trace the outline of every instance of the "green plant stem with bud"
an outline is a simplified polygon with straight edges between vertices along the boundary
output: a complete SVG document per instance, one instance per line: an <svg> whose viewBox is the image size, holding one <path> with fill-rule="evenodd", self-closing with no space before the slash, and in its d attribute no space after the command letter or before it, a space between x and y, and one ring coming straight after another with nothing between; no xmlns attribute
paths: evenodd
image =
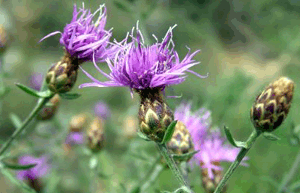
<svg viewBox="0 0 300 193"><path fill-rule="evenodd" d="M166 161L167 164L177 179L180 183L182 187L186 187L189 191L189 193L193 193L192 192L190 189L188 184L185 180L181 172L173 159L169 153L165 144L163 144L157 143L159 150L163 156Z"/></svg>
<svg viewBox="0 0 300 193"><path fill-rule="evenodd" d="M0 157L5 152L14 140L26 127L30 122L39 112L44 106L54 95L54 94L46 98L40 98L36 106L29 115L26 119L21 126L22 127L17 128L16 130L3 146L1 147L0 152Z"/></svg>
<svg viewBox="0 0 300 193"><path fill-rule="evenodd" d="M240 163L243 159L252 146L253 144L260 135L261 133L260 131L254 130L248 139L245 143L245 147L242 147L234 162L231 165L218 185L214 193L219 193L221 192L223 188L226 184L228 180L234 172L237 167L238 167Z"/></svg>
<svg viewBox="0 0 300 193"><path fill-rule="evenodd" d="M299 168L300 162L300 151L299 151L297 156L289 172L285 178L284 178L279 187L277 193L280 193L284 191L287 185L293 178L297 171L298 166Z"/></svg>

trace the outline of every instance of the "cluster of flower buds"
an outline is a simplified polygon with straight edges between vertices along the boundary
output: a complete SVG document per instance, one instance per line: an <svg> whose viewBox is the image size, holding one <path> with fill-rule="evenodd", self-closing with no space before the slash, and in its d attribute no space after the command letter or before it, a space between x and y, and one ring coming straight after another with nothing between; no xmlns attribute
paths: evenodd
<svg viewBox="0 0 300 193"><path fill-rule="evenodd" d="M217 186L221 180L223 176L222 171L220 170L212 170L214 178L210 178L208 174L208 170L204 168L201 168L202 184L205 191L205 192L209 193L213 193L215 190ZM220 167L220 162L215 162L212 164L216 166L216 167ZM222 191L222 193L225 193L226 191L226 187L224 187Z"/></svg>
<svg viewBox="0 0 300 193"><path fill-rule="evenodd" d="M289 111L291 104L293 96L294 90L294 82L286 77L281 77L266 87L261 94L257 96L256 100L253 105L250 112L250 116L253 124L256 129L262 132L271 132L275 130L279 126L280 126L285 119Z"/></svg>
<svg viewBox="0 0 300 193"><path fill-rule="evenodd" d="M164 102L162 94L162 88L155 88L151 89L136 90L140 94L141 101L139 112L139 119L140 131L144 134L150 139L156 142L162 142L163 138L168 127L174 119L173 113L166 103Z"/></svg>
<svg viewBox="0 0 300 193"><path fill-rule="evenodd" d="M171 153L175 154L180 155L193 152L194 151L194 147L192 139L190 134L185 125L180 121L178 121L175 127L175 130L172 137L170 141L166 144Z"/></svg>
<svg viewBox="0 0 300 193"><path fill-rule="evenodd" d="M87 132L88 138L88 145L90 149L94 152L99 152L104 146L105 139L104 130L104 126L102 121L99 117L95 117L90 126Z"/></svg>
<svg viewBox="0 0 300 193"><path fill-rule="evenodd" d="M37 119L42 120L48 120L52 118L55 114L59 106L60 102L60 100L61 100L59 95L57 94L55 95L53 95L55 96L51 98L47 105L48 106L46 106L41 110L37 116Z"/></svg>

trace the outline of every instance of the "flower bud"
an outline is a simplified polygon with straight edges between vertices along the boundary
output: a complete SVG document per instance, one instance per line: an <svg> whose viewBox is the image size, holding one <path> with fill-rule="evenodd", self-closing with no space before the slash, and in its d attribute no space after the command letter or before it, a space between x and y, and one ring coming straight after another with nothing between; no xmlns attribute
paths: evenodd
<svg viewBox="0 0 300 193"><path fill-rule="evenodd" d="M55 114L59 106L60 102L60 98L58 94L55 94L57 95L53 95L55 96L51 98L48 104L49 104L49 106L45 106L39 113L37 117L37 119L42 120L48 120L52 118Z"/></svg>
<svg viewBox="0 0 300 193"><path fill-rule="evenodd" d="M72 88L77 80L77 76L79 64L78 60L73 58L68 54L66 53L62 60L52 66L48 71L46 77L46 81L48 85L48 88L53 92L58 93L62 93L69 92Z"/></svg>
<svg viewBox="0 0 300 193"><path fill-rule="evenodd" d="M102 121L100 118L96 117L93 121L88 131L88 145L91 150L95 152L97 152L101 150L104 146L104 142L105 138L104 133L104 129Z"/></svg>
<svg viewBox="0 0 300 193"><path fill-rule="evenodd" d="M4 27L2 27L4 26L0 24L0 53L3 53L9 45L9 37Z"/></svg>
<svg viewBox="0 0 300 193"><path fill-rule="evenodd" d="M70 122L69 123L69 131L72 132L81 132L87 125L87 115L85 114L80 114L72 117Z"/></svg>
<svg viewBox="0 0 300 193"><path fill-rule="evenodd" d="M294 91L294 82L286 77L281 77L281 78L272 83L264 89L264 91L259 95L257 97L250 111L251 120L257 130L264 132L271 132L275 130L283 122L287 115L289 111Z"/></svg>
<svg viewBox="0 0 300 193"><path fill-rule="evenodd" d="M170 123L174 120L174 116L171 110L165 102L163 101L161 88L155 88L151 89L146 89L136 91L140 94L141 100L139 111L139 119L140 131L146 135L150 139L156 142L161 142Z"/></svg>
<svg viewBox="0 0 300 193"><path fill-rule="evenodd" d="M208 174L208 170L205 168L201 168L202 178L202 183L203 187L207 193L213 193L217 187L221 180L223 176L222 172L223 171L219 170L212 169L213 174L213 178L210 178ZM213 165L220 167L220 162L214 162ZM226 185L222 190L221 192L224 193L226 192Z"/></svg>
<svg viewBox="0 0 300 193"><path fill-rule="evenodd" d="M190 152L194 151L194 147L191 136L185 125L180 121L178 121L175 127L175 130L172 137L170 141L166 144L168 148L172 153L180 155L188 153L192 153Z"/></svg>

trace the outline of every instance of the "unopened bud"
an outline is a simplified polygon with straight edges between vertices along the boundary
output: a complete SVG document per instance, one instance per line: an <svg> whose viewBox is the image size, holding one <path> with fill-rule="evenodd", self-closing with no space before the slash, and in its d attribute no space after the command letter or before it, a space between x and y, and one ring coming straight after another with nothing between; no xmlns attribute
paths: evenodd
<svg viewBox="0 0 300 193"><path fill-rule="evenodd" d="M281 78L272 83L264 89L262 93L258 95L251 109L250 114L251 120L257 130L264 132L271 132L275 130L286 118L290 108L293 96L294 90L294 82L286 77L281 77Z"/></svg>
<svg viewBox="0 0 300 193"><path fill-rule="evenodd" d="M87 125L87 115L85 114L78 114L80 115L76 115L72 117L70 122L69 123L69 131L72 132L79 132L83 130Z"/></svg>
<svg viewBox="0 0 300 193"><path fill-rule="evenodd" d="M62 60L52 66L48 71L46 77L46 81L48 85L48 87L52 92L59 93L63 93L68 92L71 90L75 83L77 79L78 67L79 67L78 60L73 58L68 54L66 54L62 59Z"/></svg>
<svg viewBox="0 0 300 193"><path fill-rule="evenodd" d="M96 117L93 121L88 131L88 145L91 150L95 152L97 152L101 150L104 146L104 142L105 138L104 133L104 129L102 121L100 118Z"/></svg>
<svg viewBox="0 0 300 193"><path fill-rule="evenodd" d="M9 37L7 33L7 32L3 26L3 25L0 24L0 54L4 52L9 45L8 45L10 41L9 42Z"/></svg>
<svg viewBox="0 0 300 193"><path fill-rule="evenodd" d="M140 131L145 134L148 138L156 142L160 142L162 141L164 136L167 129L167 128L174 119L174 116L171 110L168 106L163 100L162 96L162 92L161 88L153 88L155 89L150 89L140 90L136 91L140 94L141 100L141 104L139 110L139 117Z"/></svg>
<svg viewBox="0 0 300 193"><path fill-rule="evenodd" d="M37 117L37 119L42 120L48 120L52 118L55 114L59 106L60 102L60 98L58 94L54 95L54 97L50 99L49 103L40 111Z"/></svg>
<svg viewBox="0 0 300 193"><path fill-rule="evenodd" d="M223 176L223 175L221 170L218 170L212 169L213 174L213 178L210 178L208 174L208 170L205 168L201 168L202 178L202 184L204 189L206 193L213 193L217 187L221 180ZM220 162L214 162L213 165L218 166L220 166ZM226 191L226 186L222 189L221 193L225 193Z"/></svg>
<svg viewBox="0 0 300 193"><path fill-rule="evenodd" d="M193 152L194 151L194 147L191 136L185 125L180 121L178 121L175 127L175 130L172 137L170 141L166 144L169 150L174 154L180 155Z"/></svg>

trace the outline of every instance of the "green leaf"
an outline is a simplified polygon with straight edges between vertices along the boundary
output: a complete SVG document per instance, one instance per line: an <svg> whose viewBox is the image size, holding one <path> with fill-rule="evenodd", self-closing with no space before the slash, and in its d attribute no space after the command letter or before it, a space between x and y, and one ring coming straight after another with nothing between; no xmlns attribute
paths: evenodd
<svg viewBox="0 0 300 193"><path fill-rule="evenodd" d="M180 155L176 154L172 154L171 156L172 156L174 160L182 161L186 161L193 157L195 154L199 152L199 150L197 151L195 151L188 153Z"/></svg>
<svg viewBox="0 0 300 193"><path fill-rule="evenodd" d="M38 164L21 165L15 164L11 164L6 162L2 162L5 167L10 169L17 170L26 170L34 167Z"/></svg>
<svg viewBox="0 0 300 193"><path fill-rule="evenodd" d="M300 181L298 181L294 183L287 188L291 191L295 191L295 190L300 188Z"/></svg>
<svg viewBox="0 0 300 193"><path fill-rule="evenodd" d="M131 12L131 8L129 8L129 5L124 2L118 1L113 1L113 4L119 9L125 12L130 13Z"/></svg>
<svg viewBox="0 0 300 193"><path fill-rule="evenodd" d="M36 191L31 188L25 183L24 182L17 179L8 171L4 169L1 169L1 173L13 183L15 184L27 192L34 193L36 193Z"/></svg>
<svg viewBox="0 0 300 193"><path fill-rule="evenodd" d="M273 141L281 140L280 139L280 138L273 134L272 133L264 132L263 135L266 139Z"/></svg>
<svg viewBox="0 0 300 193"><path fill-rule="evenodd" d="M79 98L81 95L82 94L74 93L60 93L59 95L64 99L71 100Z"/></svg>
<svg viewBox="0 0 300 193"><path fill-rule="evenodd" d="M21 127L22 123L21 119L15 114L14 113L10 113L9 116L9 117L16 129Z"/></svg>
<svg viewBox="0 0 300 193"><path fill-rule="evenodd" d="M18 87L25 92L33 96L40 98L47 98L52 96L52 92L48 90L40 92L26 86L19 83L16 83L17 88Z"/></svg>
<svg viewBox="0 0 300 193"><path fill-rule="evenodd" d="M276 188L280 187L279 186L279 183L270 177L268 176L264 176L260 177L260 180L268 182Z"/></svg>
<svg viewBox="0 0 300 193"><path fill-rule="evenodd" d="M248 148L246 144L246 143L238 141L235 140L231 134L229 129L225 126L224 127L225 134L227 139L230 143L232 145L239 148L246 148L246 149Z"/></svg>
<svg viewBox="0 0 300 193"><path fill-rule="evenodd" d="M172 137L175 130L175 127L177 123L177 119L176 121L173 121L168 127L166 131L163 139L161 143L162 144L164 144L171 140Z"/></svg>
<svg viewBox="0 0 300 193"><path fill-rule="evenodd" d="M137 132L137 133L139 137L147 141L151 141L147 136L140 131Z"/></svg>

